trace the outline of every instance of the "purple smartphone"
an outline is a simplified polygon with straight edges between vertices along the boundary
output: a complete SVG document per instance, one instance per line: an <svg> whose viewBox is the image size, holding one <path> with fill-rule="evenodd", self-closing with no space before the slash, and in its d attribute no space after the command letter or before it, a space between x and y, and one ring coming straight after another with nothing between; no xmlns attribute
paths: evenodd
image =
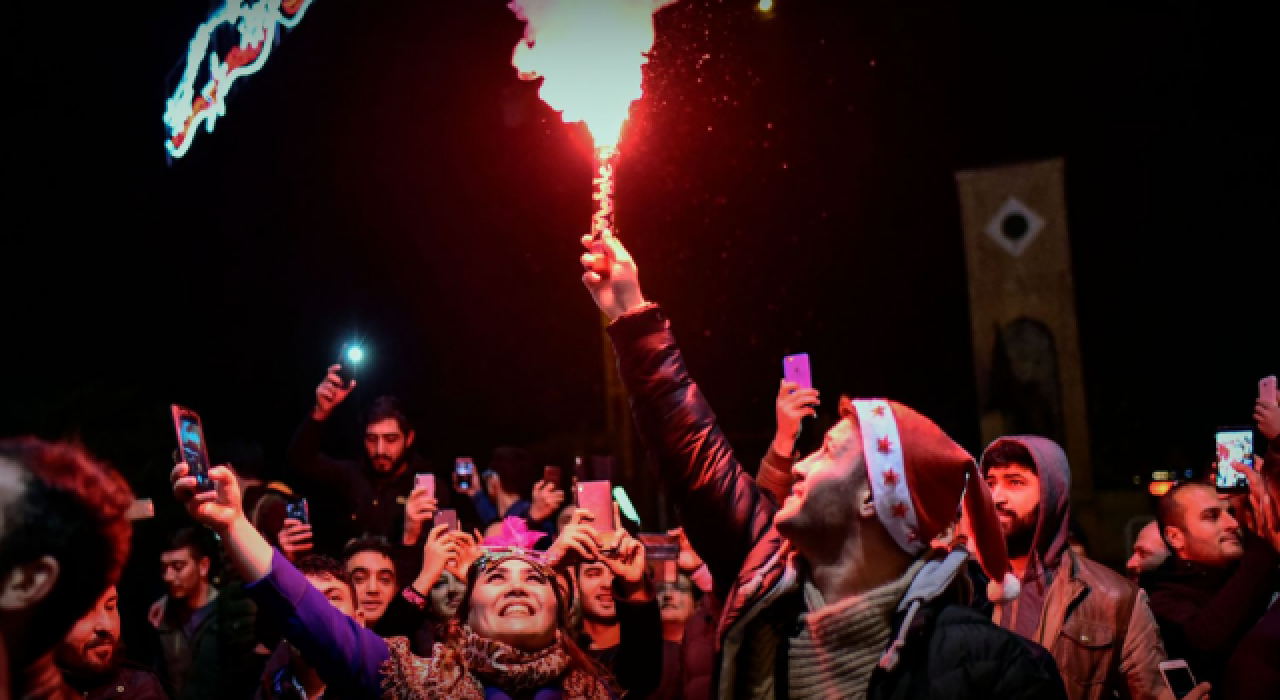
<svg viewBox="0 0 1280 700"><path fill-rule="evenodd" d="M611 485L610 481L580 481L577 485L577 494L578 506L589 511L595 518L592 524L597 531L604 532L613 532L616 528L613 515Z"/></svg>
<svg viewBox="0 0 1280 700"><path fill-rule="evenodd" d="M456 511L451 509L442 509L436 512L433 521L433 527L444 524L448 525L447 533L459 530Z"/></svg>
<svg viewBox="0 0 1280 700"><path fill-rule="evenodd" d="M813 385L810 368L810 361L807 352L785 356L783 361L784 379L797 384L802 388L812 389Z"/></svg>
<svg viewBox="0 0 1280 700"><path fill-rule="evenodd" d="M414 490L425 489L428 493L428 498L435 498L435 476L431 473L415 473Z"/></svg>

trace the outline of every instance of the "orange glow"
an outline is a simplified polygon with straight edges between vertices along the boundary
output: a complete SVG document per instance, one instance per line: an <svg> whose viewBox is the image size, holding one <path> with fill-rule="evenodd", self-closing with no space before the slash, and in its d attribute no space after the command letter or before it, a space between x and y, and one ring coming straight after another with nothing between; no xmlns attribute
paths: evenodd
<svg viewBox="0 0 1280 700"><path fill-rule="evenodd" d="M512 62L524 80L544 79L538 94L552 108L561 112L565 122L585 122L598 150L616 148L632 102L642 97L642 69L655 38L653 14L676 0L513 0L508 6L527 24L523 38L516 46Z"/></svg>
<svg viewBox="0 0 1280 700"><path fill-rule="evenodd" d="M1174 484L1172 481L1154 481L1149 484L1149 493L1153 496L1159 497L1164 495L1171 489Z"/></svg>

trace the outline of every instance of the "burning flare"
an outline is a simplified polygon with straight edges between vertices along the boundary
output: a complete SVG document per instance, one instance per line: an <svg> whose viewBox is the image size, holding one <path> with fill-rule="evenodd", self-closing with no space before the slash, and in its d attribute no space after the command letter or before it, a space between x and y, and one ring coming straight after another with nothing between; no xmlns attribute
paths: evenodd
<svg viewBox="0 0 1280 700"><path fill-rule="evenodd" d="M170 158L180 158L187 152L200 125L205 124L207 131L212 131L217 118L226 114L225 96L238 78L256 73L265 63L278 34L277 26L291 29L298 24L312 0L226 0L221 8L199 27L189 46L181 81L167 102L163 119L169 131L165 146ZM209 49L216 31L224 25L230 25L238 35L238 43L220 57L216 50ZM196 79L207 55L208 61L208 78L202 88L196 93Z"/></svg>
<svg viewBox="0 0 1280 700"><path fill-rule="evenodd" d="M514 0L507 6L527 25L522 39L516 46L512 61L522 80L544 79L538 93L545 103L561 112L565 122L585 122L595 145L594 198L598 207L592 223L592 232L597 238L612 227L613 207L613 175L622 128L632 103L642 96L642 68L655 41L653 14L677 0Z"/></svg>

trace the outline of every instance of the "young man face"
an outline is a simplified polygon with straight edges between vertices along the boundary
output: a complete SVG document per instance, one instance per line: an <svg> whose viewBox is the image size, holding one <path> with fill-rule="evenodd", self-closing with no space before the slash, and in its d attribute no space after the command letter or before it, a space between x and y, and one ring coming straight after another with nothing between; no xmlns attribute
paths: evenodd
<svg viewBox="0 0 1280 700"><path fill-rule="evenodd" d="M1009 555L1015 557L1027 555L1032 545L1038 521L1041 492L1039 476L1033 466L1019 463L1011 463L1006 465L987 467L986 478L1007 544Z"/></svg>
<svg viewBox="0 0 1280 700"><path fill-rule="evenodd" d="M597 562L583 563L579 569L579 587L584 617L595 622L608 624L615 623L617 619L616 603L613 594L613 574L604 564Z"/></svg>
<svg viewBox="0 0 1280 700"><path fill-rule="evenodd" d="M406 435L402 430L398 421L393 418L386 418L366 425L364 439L366 451L375 471L379 473L389 473L395 470L405 457L406 451L412 444L414 436L412 430Z"/></svg>
<svg viewBox="0 0 1280 700"><path fill-rule="evenodd" d="M396 576L393 562L388 556L376 550L366 550L355 553L347 559L345 566L356 592L357 604L365 616L366 624L371 627L382 617L396 592Z"/></svg>
<svg viewBox="0 0 1280 700"><path fill-rule="evenodd" d="M1213 487L1201 484L1193 484L1173 494L1177 508L1177 514L1173 522L1166 523L1165 534L1170 546L1180 559L1213 567L1224 567L1237 560L1243 555L1240 524L1228 511L1226 502L1219 498Z"/></svg>
<svg viewBox="0 0 1280 700"><path fill-rule="evenodd" d="M1170 555L1169 549L1160 537L1158 523L1152 522L1145 526L1139 533L1135 541L1132 555L1126 564L1126 570L1130 579L1136 582L1143 573L1158 568Z"/></svg>
<svg viewBox="0 0 1280 700"><path fill-rule="evenodd" d="M60 667L90 675L98 675L109 671L112 667L119 640L121 623L117 608L118 596L116 586L110 586L86 616L80 619L56 649L56 661Z"/></svg>
<svg viewBox="0 0 1280 700"><path fill-rule="evenodd" d="M161 565L164 582L170 599L186 601L197 595L208 578L211 561L206 557L200 556L189 546L161 553Z"/></svg>
<svg viewBox="0 0 1280 700"><path fill-rule="evenodd" d="M339 580L330 575L324 574L306 574L305 578L328 599L331 604L345 615L354 619L363 621L364 617L357 608L353 588L344 581Z"/></svg>
<svg viewBox="0 0 1280 700"><path fill-rule="evenodd" d="M806 542L814 546L820 542L844 542L859 515L856 506L869 488L859 429L851 419L846 418L838 423L827 433L822 448L793 466L794 481L792 490L775 516L775 525L779 533L804 547Z"/></svg>

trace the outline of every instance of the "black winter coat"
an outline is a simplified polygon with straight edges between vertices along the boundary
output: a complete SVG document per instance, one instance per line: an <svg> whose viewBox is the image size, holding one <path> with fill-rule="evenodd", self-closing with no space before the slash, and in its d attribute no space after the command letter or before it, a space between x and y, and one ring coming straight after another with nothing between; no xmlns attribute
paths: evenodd
<svg viewBox="0 0 1280 700"><path fill-rule="evenodd" d="M649 305L618 318L609 329L640 435L657 466L661 478L685 517L684 530L713 575L715 592L726 602L718 632L717 695L732 696L726 678L732 679L742 641L744 617L778 613L776 602L769 595L785 574L788 546L771 525L777 506L746 474L719 427L715 415L689 375L664 315L656 305ZM1033 651L1030 644L961 605L935 599L914 618L900 662L891 673L877 668L871 679L868 697L877 699L940 698L1032 698L1044 700L1067 697L1062 682L1051 661ZM778 667L776 678L786 679L786 670Z"/></svg>

